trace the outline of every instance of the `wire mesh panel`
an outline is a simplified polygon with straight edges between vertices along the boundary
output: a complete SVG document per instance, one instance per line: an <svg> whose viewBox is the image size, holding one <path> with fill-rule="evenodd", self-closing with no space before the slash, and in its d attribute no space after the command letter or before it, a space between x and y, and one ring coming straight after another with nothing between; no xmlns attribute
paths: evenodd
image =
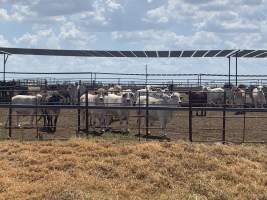
<svg viewBox="0 0 267 200"><path fill-rule="evenodd" d="M232 142L236 142L240 143L245 142L259 142L257 143L267 142L267 126L266 122L267 118L267 113L265 112L243 112L242 114L238 115L235 114L237 113L229 113L229 118L227 119L228 123L227 132L227 140Z"/></svg>
<svg viewBox="0 0 267 200"><path fill-rule="evenodd" d="M214 111L209 111L206 116L202 117L197 116L193 115L193 141L198 142L215 142L222 141L223 123L223 114L222 112Z"/></svg>

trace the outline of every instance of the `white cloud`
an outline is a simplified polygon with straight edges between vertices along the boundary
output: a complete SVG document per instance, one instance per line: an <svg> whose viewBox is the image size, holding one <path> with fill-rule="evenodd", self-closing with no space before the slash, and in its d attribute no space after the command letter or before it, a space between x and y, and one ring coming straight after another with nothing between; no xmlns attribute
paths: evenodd
<svg viewBox="0 0 267 200"><path fill-rule="evenodd" d="M0 9L0 19L7 20L9 19L9 16L6 10L4 9Z"/></svg>
<svg viewBox="0 0 267 200"><path fill-rule="evenodd" d="M61 43L65 43L64 47L65 45L66 47L66 43L73 47L73 48L82 49L86 49L90 47L90 43L91 44L96 41L96 36L93 34L82 32L75 24L71 22L66 22L68 23L64 23L60 28L59 32L60 32L58 36L61 41Z"/></svg>
<svg viewBox="0 0 267 200"><path fill-rule="evenodd" d="M132 44L139 43L143 43L145 49L156 49L154 50L161 49L193 49L197 48L198 49L213 48L222 42L220 38L215 35L214 33L201 31L202 32L197 32L192 35L178 35L177 33L168 31L145 30L147 31L127 32L112 32L112 38L119 41L124 42L131 42Z"/></svg>
<svg viewBox="0 0 267 200"><path fill-rule="evenodd" d="M8 40L6 39L5 39L3 35L0 35L0 46L5 47L10 46L10 44Z"/></svg>
<svg viewBox="0 0 267 200"><path fill-rule="evenodd" d="M150 9L147 13L148 20L149 19L157 19L155 20L159 23L167 23L169 21L169 17L166 14L167 11L166 10L164 6L162 6L155 9L151 10ZM145 21L147 20L145 19L144 19Z"/></svg>
<svg viewBox="0 0 267 200"><path fill-rule="evenodd" d="M54 33L52 29L48 29L44 30L40 30L35 33L26 33L21 36L22 37L16 38L15 37L14 41L17 46L28 47L36 48L40 47L45 48L57 48L55 49L61 48L59 39L57 35L57 34Z"/></svg>

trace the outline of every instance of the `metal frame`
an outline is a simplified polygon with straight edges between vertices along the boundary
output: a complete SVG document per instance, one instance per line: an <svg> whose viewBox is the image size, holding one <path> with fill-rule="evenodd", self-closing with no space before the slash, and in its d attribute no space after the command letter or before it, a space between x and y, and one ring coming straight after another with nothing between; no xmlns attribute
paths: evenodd
<svg viewBox="0 0 267 200"><path fill-rule="evenodd" d="M6 77L5 79L6 71L6 65L9 55L11 55L11 54L5 51L0 51L0 54L3 54L4 58L3 56L3 80L5 83Z"/></svg>
<svg viewBox="0 0 267 200"><path fill-rule="evenodd" d="M6 67L6 63L9 55L12 54L30 55L57 56L71 56L94 57L124 57L131 58L129 57L145 58L143 57L150 58L173 58L196 57L194 58L203 57L216 57L214 58L223 57L227 57L229 60L228 81L231 85L231 57L235 57L236 70L235 71L235 84L237 87L238 81L238 57L253 58L267 58L267 50L195 50L173 51L118 51L84 50L68 50L46 49L41 49L19 48L14 48L0 47L0 53L4 55L4 66L3 79L5 82ZM148 75L146 72L146 79ZM96 72L95 74L95 80L96 78Z"/></svg>
<svg viewBox="0 0 267 200"><path fill-rule="evenodd" d="M158 50L150 51L134 51L130 50L126 51L97 50L69 50L47 49L42 49L20 48L14 48L0 47L0 51L9 52L10 54L33 55L59 56L69 56L92 57L123 57L128 58L132 57L147 58L161 58L196 57L228 57L230 56L235 57L235 52L237 57L258 58L267 58L267 50L235 50L231 49L221 50L179 50L157 51Z"/></svg>

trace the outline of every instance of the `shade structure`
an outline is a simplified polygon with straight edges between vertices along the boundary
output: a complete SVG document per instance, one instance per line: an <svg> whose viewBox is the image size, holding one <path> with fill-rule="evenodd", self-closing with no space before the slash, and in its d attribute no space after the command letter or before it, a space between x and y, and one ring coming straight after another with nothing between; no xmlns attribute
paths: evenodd
<svg viewBox="0 0 267 200"><path fill-rule="evenodd" d="M180 58L201 57L233 57L256 58L267 58L267 50L182 50L160 51L122 51L100 50L72 50L50 49L44 49L22 48L16 48L0 47L0 54L29 55L55 56L92 57L124 57L148 58L177 58L182 57Z"/></svg>

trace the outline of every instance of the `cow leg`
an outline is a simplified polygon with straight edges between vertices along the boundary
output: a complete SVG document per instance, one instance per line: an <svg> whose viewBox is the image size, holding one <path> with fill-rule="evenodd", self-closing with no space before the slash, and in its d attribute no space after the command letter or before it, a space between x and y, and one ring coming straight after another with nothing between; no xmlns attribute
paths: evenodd
<svg viewBox="0 0 267 200"><path fill-rule="evenodd" d="M122 120L122 124L123 130L122 129L123 133L128 133L129 132L128 127L128 118L127 116L125 120Z"/></svg>
<svg viewBox="0 0 267 200"><path fill-rule="evenodd" d="M6 129L8 127L9 119L9 114L6 119L5 126Z"/></svg>
<svg viewBox="0 0 267 200"><path fill-rule="evenodd" d="M126 122L126 131L128 134L130 130L129 129L129 115L127 115Z"/></svg>
<svg viewBox="0 0 267 200"><path fill-rule="evenodd" d="M32 113L30 117L30 128L34 127L33 126L33 122L35 113Z"/></svg>
<svg viewBox="0 0 267 200"><path fill-rule="evenodd" d="M19 127L20 126L19 121L19 115L20 114L16 113L16 127Z"/></svg>
<svg viewBox="0 0 267 200"><path fill-rule="evenodd" d="M56 115L54 121L54 125L53 132L56 132L57 121L58 119L58 115Z"/></svg>
<svg viewBox="0 0 267 200"><path fill-rule="evenodd" d="M110 130L111 116L108 115L111 113L106 113L104 117L105 118L105 122L106 126L105 124L106 128L106 131Z"/></svg>
<svg viewBox="0 0 267 200"><path fill-rule="evenodd" d="M101 114L100 123L101 132L104 133L106 128L106 121L105 116Z"/></svg>
<svg viewBox="0 0 267 200"><path fill-rule="evenodd" d="M93 113L92 120L92 126L93 132L96 132L95 126L96 124L96 118L95 114L97 113Z"/></svg>
<svg viewBox="0 0 267 200"><path fill-rule="evenodd" d="M85 111L83 110L82 111L81 114L82 114L82 117L81 118L82 118L82 123L81 123L85 129ZM91 122L91 123L93 123ZM91 125L93 125L91 124Z"/></svg>
<svg viewBox="0 0 267 200"><path fill-rule="evenodd" d="M47 115L48 125L47 124L49 132L52 132L52 119L50 118L52 118L50 114Z"/></svg>
<svg viewBox="0 0 267 200"><path fill-rule="evenodd" d="M86 124L85 110L81 110L81 115L80 128L81 128L85 130ZM90 112L88 117L89 121L88 119L89 127L89 129L92 125L92 117L89 116L91 116Z"/></svg>
<svg viewBox="0 0 267 200"><path fill-rule="evenodd" d="M43 129L46 130L46 115L44 111L42 115L43 121Z"/></svg>
<svg viewBox="0 0 267 200"><path fill-rule="evenodd" d="M50 116L47 112L46 119L46 127L48 132L50 132Z"/></svg>
<svg viewBox="0 0 267 200"><path fill-rule="evenodd" d="M121 132L124 133L123 122L122 116L120 114L119 119L120 117L120 122Z"/></svg>
<svg viewBox="0 0 267 200"><path fill-rule="evenodd" d="M53 132L53 116L51 114L49 117L49 123L50 131Z"/></svg>
<svg viewBox="0 0 267 200"><path fill-rule="evenodd" d="M166 123L161 123L161 135L162 137L166 137Z"/></svg>

